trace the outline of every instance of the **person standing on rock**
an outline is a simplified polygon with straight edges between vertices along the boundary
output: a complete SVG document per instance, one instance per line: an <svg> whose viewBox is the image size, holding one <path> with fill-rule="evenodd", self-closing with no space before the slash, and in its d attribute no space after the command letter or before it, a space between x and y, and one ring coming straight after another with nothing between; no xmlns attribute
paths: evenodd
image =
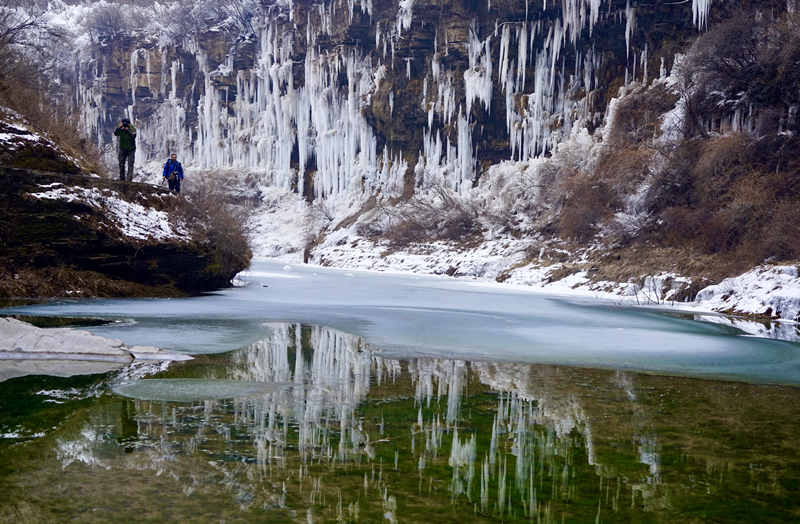
<svg viewBox="0 0 800 524"><path fill-rule="evenodd" d="M184 175L183 169L181 163L177 161L176 154L172 153L163 168L163 177L167 180L170 191L176 195L180 193L180 188Z"/></svg>
<svg viewBox="0 0 800 524"><path fill-rule="evenodd" d="M118 148L118 155L120 180L126 181L126 162L127 164L127 180L131 181L133 177L133 172L136 146L135 142L136 136L136 130L129 119L123 118L118 128L114 131L114 135L119 137Z"/></svg>

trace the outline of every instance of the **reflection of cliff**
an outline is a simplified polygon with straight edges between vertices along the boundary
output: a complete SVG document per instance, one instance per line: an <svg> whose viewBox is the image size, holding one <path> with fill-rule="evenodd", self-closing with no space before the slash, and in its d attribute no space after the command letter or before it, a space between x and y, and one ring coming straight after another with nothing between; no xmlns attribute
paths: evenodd
<svg viewBox="0 0 800 524"><path fill-rule="evenodd" d="M393 520L430 521L458 514L486 520L589 521L669 520L694 504L718 505L729 490L765 490L768 483L791 474L780 468L761 473L751 469L742 483L731 460L713 453L726 440L693 427L681 434L680 427L692 424L683 411L674 409L674 390L681 388L700 424L712 418L704 404L734 420L753 407L741 400L776 391L740 384L720 385L680 379L525 364L457 361L425 358L406 361L389 360L366 348L360 338L330 329L290 324L271 324L268 338L215 361L229 379L279 384L275 391L247 398L187 403L132 401L105 406L56 440L57 469L70 475L90 470L89 483L110 482L115 475L155 475L179 507L211 499L233 520L256 518L263 510L287 519ZM703 484L702 493L691 486ZM747 465L759 459L746 457Z"/></svg>

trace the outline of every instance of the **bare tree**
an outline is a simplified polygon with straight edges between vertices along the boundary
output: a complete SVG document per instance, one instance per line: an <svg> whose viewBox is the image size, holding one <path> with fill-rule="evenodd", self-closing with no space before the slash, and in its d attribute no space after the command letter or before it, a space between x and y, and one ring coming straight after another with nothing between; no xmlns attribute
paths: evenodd
<svg viewBox="0 0 800 524"><path fill-rule="evenodd" d="M220 2L218 8L222 14L232 21L240 31L249 34L255 34L256 32L252 23L256 10L254 5L250 2L244 2L241 0L225 0Z"/></svg>
<svg viewBox="0 0 800 524"><path fill-rule="evenodd" d="M91 37L93 41L101 40L114 39L128 30L128 24L125 15L118 5L107 5L96 8L89 17L86 25L89 31Z"/></svg>
<svg viewBox="0 0 800 524"><path fill-rule="evenodd" d="M27 37L35 31L47 31L42 16L43 11L34 7L30 9L19 9L18 0L0 0L0 77L7 79L14 76L13 72L21 67L25 57L24 48L31 50L40 50L33 40Z"/></svg>

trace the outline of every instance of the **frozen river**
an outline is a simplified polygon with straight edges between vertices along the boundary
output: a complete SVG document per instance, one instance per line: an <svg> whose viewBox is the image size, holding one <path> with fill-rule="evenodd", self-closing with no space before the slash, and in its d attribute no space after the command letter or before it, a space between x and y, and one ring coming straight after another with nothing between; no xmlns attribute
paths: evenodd
<svg viewBox="0 0 800 524"><path fill-rule="evenodd" d="M609 305L587 304L521 290L443 277L380 274L261 262L241 276L247 285L200 297L181 299L106 300L61 302L13 310L30 314L69 316L97 316L120 321L91 331L120 339L127 343L151 345L192 353L217 353L238 348L263 338L267 321L299 322L325 326L363 337L369 345L386 355L405 358L426 355L468 359L557 364L646 371L693 376L729 378L747 381L792 384L800 383L800 344L751 337L724 325L694 321L691 316Z"/></svg>

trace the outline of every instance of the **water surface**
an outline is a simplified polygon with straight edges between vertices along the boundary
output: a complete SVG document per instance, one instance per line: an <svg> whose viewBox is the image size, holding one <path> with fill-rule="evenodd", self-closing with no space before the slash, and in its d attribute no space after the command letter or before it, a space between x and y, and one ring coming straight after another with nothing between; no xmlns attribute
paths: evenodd
<svg viewBox="0 0 800 524"><path fill-rule="evenodd" d="M517 362L416 356L396 359L368 345L363 337L326 327L288 323L262 325L262 338L235 351L197 356L196 360L169 364L135 365L116 372L67 378L28 376L0 382L0 522L80 521L224 522L533 522L793 522L800 513L800 396L797 388Z"/></svg>
<svg viewBox="0 0 800 524"><path fill-rule="evenodd" d="M93 316L118 320L110 325L89 328L95 333L120 339L129 344L152 345L195 354L228 351L262 338L264 321L291 321L323 325L358 335L388 355L403 357L424 355L613 368L800 385L800 345L792 342L740 336L744 333L731 327L653 311L608 305L586 305L536 293L493 288L449 278L380 274L262 263L244 276L249 286L186 299L94 300L62 302L5 310L24 314L80 317Z"/></svg>

